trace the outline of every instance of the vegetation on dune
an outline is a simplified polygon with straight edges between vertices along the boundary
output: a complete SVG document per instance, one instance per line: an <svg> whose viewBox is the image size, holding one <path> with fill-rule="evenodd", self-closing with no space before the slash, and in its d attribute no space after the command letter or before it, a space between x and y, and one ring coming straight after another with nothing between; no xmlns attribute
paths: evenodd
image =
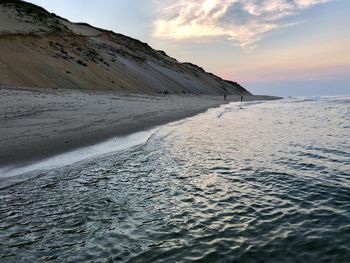
<svg viewBox="0 0 350 263"><path fill-rule="evenodd" d="M32 17L33 20L41 23L47 26L53 31L60 31L68 29L63 25L56 20L56 15L50 13L43 8L34 4L19 0L0 0L0 4L7 5L12 5L21 17L26 16Z"/></svg>
<svg viewBox="0 0 350 263"><path fill-rule="evenodd" d="M0 3L3 4L12 4L20 14L30 16L37 20L41 22L46 22L44 21L51 17L51 14L45 10L45 9L30 3L22 1L16 0L1 0Z"/></svg>

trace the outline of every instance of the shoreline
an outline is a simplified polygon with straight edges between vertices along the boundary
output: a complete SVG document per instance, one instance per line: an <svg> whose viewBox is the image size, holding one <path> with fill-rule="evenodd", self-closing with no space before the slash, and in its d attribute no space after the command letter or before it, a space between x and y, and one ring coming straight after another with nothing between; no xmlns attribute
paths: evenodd
<svg viewBox="0 0 350 263"><path fill-rule="evenodd" d="M229 96L225 103L222 96L199 95L201 96L147 94L70 90L54 90L10 88L0 87L0 167L25 165L52 157L56 155L103 142L114 137L128 135L196 115L210 109L227 103L240 101L240 96ZM245 101L279 99L278 97L264 96L245 96Z"/></svg>

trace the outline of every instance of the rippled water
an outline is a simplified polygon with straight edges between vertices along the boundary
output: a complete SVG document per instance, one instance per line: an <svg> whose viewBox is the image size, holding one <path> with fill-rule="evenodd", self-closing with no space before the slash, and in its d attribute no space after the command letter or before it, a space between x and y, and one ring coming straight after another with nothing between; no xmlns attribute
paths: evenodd
<svg viewBox="0 0 350 263"><path fill-rule="evenodd" d="M233 103L192 118L162 127L145 143L113 154L44 172L37 172L36 177L24 182L0 190L0 262L243 262L350 262L350 97L309 100L296 99L268 102Z"/></svg>

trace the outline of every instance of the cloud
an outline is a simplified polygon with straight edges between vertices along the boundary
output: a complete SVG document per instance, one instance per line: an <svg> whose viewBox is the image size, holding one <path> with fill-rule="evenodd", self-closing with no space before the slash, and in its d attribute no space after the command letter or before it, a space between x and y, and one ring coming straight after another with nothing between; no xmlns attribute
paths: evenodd
<svg viewBox="0 0 350 263"><path fill-rule="evenodd" d="M242 47L252 47L268 32L290 26L296 23L289 23L285 22L286 18L290 17L299 13L303 10L333 0L179 0L175 2L171 0L155 0L160 7L159 16L155 22L155 27L154 36L158 38L174 39L178 40L189 39L199 39L211 37L224 37L231 40Z"/></svg>

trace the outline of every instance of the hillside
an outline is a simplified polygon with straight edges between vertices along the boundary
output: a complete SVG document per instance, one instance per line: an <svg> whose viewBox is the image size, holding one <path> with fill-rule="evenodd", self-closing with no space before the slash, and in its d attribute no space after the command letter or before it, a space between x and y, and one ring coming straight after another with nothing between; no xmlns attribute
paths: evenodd
<svg viewBox="0 0 350 263"><path fill-rule="evenodd" d="M0 5L0 85L5 86L82 89L95 90L111 90L133 92L170 93L229 94L251 94L237 83L224 80L212 74L205 72L202 68L190 63L181 63L170 57L164 52L154 50L147 44L123 35L93 27L87 24L70 22L32 4L21 1L9 0L1 0Z"/></svg>

